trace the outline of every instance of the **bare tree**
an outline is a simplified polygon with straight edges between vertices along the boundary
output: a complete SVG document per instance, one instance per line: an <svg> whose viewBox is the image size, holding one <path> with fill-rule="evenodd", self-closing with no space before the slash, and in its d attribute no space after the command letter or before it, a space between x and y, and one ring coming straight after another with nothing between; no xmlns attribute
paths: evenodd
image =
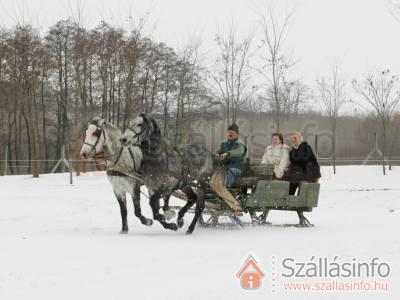
<svg viewBox="0 0 400 300"><path fill-rule="evenodd" d="M160 88L162 93L161 97L157 98L160 104L161 108L161 113L163 116L163 135L168 138L169 119L170 115L171 101L171 97L176 90L177 85L176 83L174 69L176 65L178 58L176 54L172 48L167 47L164 45L160 45L160 55L159 59L163 62L161 64L162 66L160 72Z"/></svg>
<svg viewBox="0 0 400 300"><path fill-rule="evenodd" d="M175 143L180 143L186 140L191 122L189 112L192 102L196 100L192 97L195 92L196 73L198 69L199 59L199 50L201 42L199 38L192 38L183 48L178 55L178 60L174 69L175 71L175 77L177 86L176 103L175 135Z"/></svg>
<svg viewBox="0 0 400 300"><path fill-rule="evenodd" d="M28 25L22 25L15 28L11 42L13 51L16 58L15 64L16 78L17 79L16 84L18 87L21 107L19 108L26 125L28 145L28 156L34 177L39 177L39 169L38 162L39 158L38 141L38 117L36 111L37 104L36 101L36 91L39 80L40 72L40 59L38 59L42 50L41 40L38 32Z"/></svg>
<svg viewBox="0 0 400 300"><path fill-rule="evenodd" d="M61 157L61 147L69 144L69 123L68 112L71 105L70 101L71 99L70 90L71 86L70 77L72 71L71 69L72 53L71 48L74 28L74 24L69 20L63 20L58 22L53 26L50 29L46 37L46 45L52 59L56 66L56 72L57 76L54 79L58 90L57 95L57 143L58 147L56 156Z"/></svg>
<svg viewBox="0 0 400 300"><path fill-rule="evenodd" d="M277 9L270 0L266 0L261 17L261 23L263 32L265 53L263 56L265 63L264 69L260 70L263 75L265 75L268 81L268 86L267 90L271 89L272 101L272 110L275 116L275 123L278 131L281 129L282 121L284 114L284 99L280 92L284 90L284 82L287 72L294 65L289 55L286 54L284 50L284 41L286 37L290 23L295 13L295 9L287 13L282 18Z"/></svg>
<svg viewBox="0 0 400 300"><path fill-rule="evenodd" d="M243 38L239 37L234 24L231 25L226 35L220 31L215 38L219 50L216 62L214 75L212 76L214 89L219 97L225 105L226 111L226 120L228 124L236 121L238 111L243 102L252 91L251 86L249 83L251 69L249 63L252 55L251 50L251 46L254 35L250 33Z"/></svg>
<svg viewBox="0 0 400 300"><path fill-rule="evenodd" d="M260 99L267 104L270 109L275 113L275 119L279 121L281 125L284 120L289 120L291 116L297 116L300 111L306 106L307 100L311 97L311 93L309 87L305 85L302 81L298 80L287 80L283 75L281 85L279 86L278 93L280 117L281 118L277 118L275 109L276 105L275 90L273 86L269 86L266 93L260 95Z"/></svg>
<svg viewBox="0 0 400 300"><path fill-rule="evenodd" d="M336 147L337 125L337 120L339 115L339 111L346 102L345 83L339 72L339 68L336 64L332 66L331 76L327 78L322 77L316 79L319 96L325 113L328 116L330 124L330 128L332 132L332 152L333 166L334 174L336 174Z"/></svg>
<svg viewBox="0 0 400 300"><path fill-rule="evenodd" d="M382 130L382 162L383 174L386 175L385 161L387 156L387 149L391 149L390 145L392 138L390 135L392 121L400 102L400 93L398 85L400 79L396 76L391 74L389 69L380 71L379 71L374 74L367 75L364 80L359 83L357 80L353 80L353 85L356 91L361 95L368 105L372 107L376 114L377 118Z"/></svg>
<svg viewBox="0 0 400 300"><path fill-rule="evenodd" d="M94 30L83 27L80 8L73 19L62 20L51 26L45 36L41 37L38 30L30 26L20 25L7 29L0 29L0 127L1 157L5 156L3 149L7 148L11 173L32 172L38 175L38 167L37 163L40 158L47 160L60 158L62 145L66 146L67 154L70 158L76 144L72 142L81 132L88 118L99 115L123 128L135 113L145 112L164 119L164 134L167 135L170 128L177 142L189 141L193 116L197 115L204 101L208 96L198 52L198 43L194 40L177 53L172 48L162 43L157 42L143 33L147 15L135 22L132 18L130 31L101 22ZM26 171L19 161L26 158L30 163ZM46 161L45 170L50 168ZM169 122L170 118L174 118L174 122Z"/></svg>

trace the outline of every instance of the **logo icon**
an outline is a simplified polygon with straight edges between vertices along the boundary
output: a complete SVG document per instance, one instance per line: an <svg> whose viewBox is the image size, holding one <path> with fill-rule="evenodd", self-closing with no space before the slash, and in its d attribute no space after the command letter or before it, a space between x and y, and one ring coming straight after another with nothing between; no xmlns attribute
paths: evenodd
<svg viewBox="0 0 400 300"><path fill-rule="evenodd" d="M239 271L236 276L240 279L240 283L242 288L248 290L252 290L259 289L261 286L262 280L265 275L264 273L258 265L257 261L251 256L249 256L242 267Z"/></svg>

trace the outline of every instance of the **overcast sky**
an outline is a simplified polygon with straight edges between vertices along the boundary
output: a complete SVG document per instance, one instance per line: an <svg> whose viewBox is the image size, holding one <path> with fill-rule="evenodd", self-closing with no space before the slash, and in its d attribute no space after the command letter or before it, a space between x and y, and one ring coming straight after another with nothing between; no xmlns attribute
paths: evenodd
<svg viewBox="0 0 400 300"><path fill-rule="evenodd" d="M400 22L393 17L389 0L288 0L288 7L299 4L286 45L293 50L294 57L299 61L295 71L309 84L314 84L316 74L325 75L334 61L342 65L343 72L348 80L380 67L389 68L400 76ZM191 34L201 35L203 51L214 51L215 46L213 41L217 28L226 26L232 19L241 31L257 30L259 6L260 0L133 0L80 0L83 8L85 24L91 28L102 18L116 25L125 25L130 12L134 16L141 16L148 8L152 11L147 32L159 41L163 41L176 48L186 41ZM12 25L23 16L44 31L58 19L68 17L76 6L77 1L37 0L0 0L0 24L4 26Z"/></svg>

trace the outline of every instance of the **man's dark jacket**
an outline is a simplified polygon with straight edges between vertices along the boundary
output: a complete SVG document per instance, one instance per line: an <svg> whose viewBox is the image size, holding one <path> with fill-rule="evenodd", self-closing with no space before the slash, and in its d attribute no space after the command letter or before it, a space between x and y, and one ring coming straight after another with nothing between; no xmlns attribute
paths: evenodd
<svg viewBox="0 0 400 300"><path fill-rule="evenodd" d="M224 165L229 168L236 168L242 170L243 166L244 166L245 156L247 151L247 147L237 138L236 139L228 140L222 143L217 153L220 154L227 153L227 157L224 161Z"/></svg>

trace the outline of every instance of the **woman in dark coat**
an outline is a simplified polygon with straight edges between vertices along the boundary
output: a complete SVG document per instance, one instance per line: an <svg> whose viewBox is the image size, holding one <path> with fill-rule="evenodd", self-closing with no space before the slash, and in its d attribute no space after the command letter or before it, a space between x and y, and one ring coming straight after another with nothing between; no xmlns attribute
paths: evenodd
<svg viewBox="0 0 400 300"><path fill-rule="evenodd" d="M296 132L291 135L292 150L289 153L290 164L286 173L285 174L285 180L288 180L290 183L289 194L294 196L296 190L299 186L300 181L317 182L321 176L320 169L317 159L313 152L312 148L311 148L306 141L302 141L302 137L300 133Z"/></svg>

